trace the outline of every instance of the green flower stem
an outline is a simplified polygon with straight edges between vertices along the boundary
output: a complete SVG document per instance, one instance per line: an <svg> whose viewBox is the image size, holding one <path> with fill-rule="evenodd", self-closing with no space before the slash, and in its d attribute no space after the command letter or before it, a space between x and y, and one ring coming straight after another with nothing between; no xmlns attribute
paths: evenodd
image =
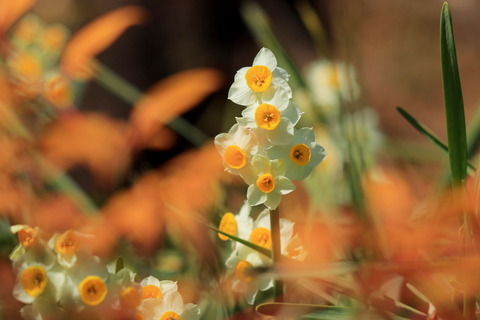
<svg viewBox="0 0 480 320"><path fill-rule="evenodd" d="M95 80L104 87L125 101L135 106L138 101L143 97L143 93L110 69L97 60L95 64L96 71ZM198 147L203 145L209 139L207 135L182 117L178 117L167 124L167 125L181 136L194 145Z"/></svg>
<svg viewBox="0 0 480 320"><path fill-rule="evenodd" d="M270 211L271 234L272 242L272 246L273 264L274 266L278 265L281 259L281 248L280 225L280 221L279 208ZM274 283L274 289L275 299L274 297L275 302L283 302L284 288L283 281L276 279Z"/></svg>

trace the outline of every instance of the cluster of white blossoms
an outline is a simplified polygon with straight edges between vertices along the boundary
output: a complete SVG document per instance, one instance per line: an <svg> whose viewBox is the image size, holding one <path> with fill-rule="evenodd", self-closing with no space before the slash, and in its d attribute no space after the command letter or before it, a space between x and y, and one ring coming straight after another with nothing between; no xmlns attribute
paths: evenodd
<svg viewBox="0 0 480 320"><path fill-rule="evenodd" d="M233 174L241 176L248 185L247 198L238 215L228 212L223 215L218 230L235 236L272 251L272 243L270 219L270 210L274 210L279 206L282 196L291 192L296 188L292 180L300 181L305 179L324 158L326 154L324 148L316 143L315 135L312 128L294 128L301 118L301 110L291 101L292 91L288 83L288 73L277 66L276 58L269 49L262 48L255 58L251 67L242 68L237 72L229 92L229 99L245 108L228 133L219 134L215 138L216 147L222 156L226 170ZM272 259L247 246L234 242L232 253L226 262L227 267L233 271L233 291L245 294L246 302L253 304L258 291L265 291L274 286L272 278L253 273L255 268L272 266ZM282 218L280 222L280 240L281 254L294 259L303 260L306 254L298 236L294 235L293 222ZM254 220L250 215L252 206L262 205L267 207ZM220 239L226 241L230 238L219 233Z"/></svg>
<svg viewBox="0 0 480 320"><path fill-rule="evenodd" d="M241 293L249 304L253 304L258 291L265 291L273 287L274 283L272 278L253 273L254 268L267 267L271 265L272 259L247 246L237 242L233 242L233 249L231 255L226 261L226 266L231 270L233 275L232 288L234 292ZM229 212L223 215L222 219L219 226L219 230L236 236L266 249L272 250L271 226L270 223L269 209L266 209L259 213L255 220L250 216L251 210L251 206L246 202L242 207L237 215ZM307 252L304 249L298 236L294 234L294 223L288 219L280 218L280 232L281 254L293 259L302 260L306 257ZM219 233L220 239L227 241L229 238Z"/></svg>
<svg viewBox="0 0 480 320"><path fill-rule="evenodd" d="M236 74L229 92L229 99L245 108L228 133L219 134L215 138L216 147L222 156L227 171L236 175L240 175L249 186L247 192L247 203L252 206L263 204L271 210L278 208L282 195L287 194L296 189L291 180L303 180L311 173L312 169L322 161L326 154L324 149L316 143L315 136L312 128L306 128L296 129L295 126L301 118L301 110L291 101L292 91L288 83L288 74L284 69L277 67L277 61L270 49L262 48L253 61L253 66L241 68Z"/></svg>
<svg viewBox="0 0 480 320"><path fill-rule="evenodd" d="M137 275L123 266L119 267L115 262L105 265L88 248L87 241L91 240L92 236L70 230L50 236L38 229L25 225L16 225L11 227L11 231L18 236L19 243L10 256L17 276L12 296L26 305L19 311L24 319L58 319L84 312L89 314L98 312L99 316L113 315L117 311L136 319L153 320L197 320L200 315L199 308L193 304L184 304L181 294L177 290L177 283L169 280L160 280L152 276L147 277L139 282L135 280Z"/></svg>

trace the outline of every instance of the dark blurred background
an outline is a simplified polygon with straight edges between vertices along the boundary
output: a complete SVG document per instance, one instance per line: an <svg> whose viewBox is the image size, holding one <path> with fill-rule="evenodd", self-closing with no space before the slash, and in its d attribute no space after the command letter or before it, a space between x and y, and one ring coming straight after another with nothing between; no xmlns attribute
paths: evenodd
<svg viewBox="0 0 480 320"><path fill-rule="evenodd" d="M131 28L111 47L100 55L99 59L116 72L143 90L160 80L178 71L205 66L220 69L225 75L225 88L185 115L190 120L211 136L226 130L223 119L225 109L235 106L227 101L227 93L235 72L241 67L250 65L260 46L251 36L240 13L244 0L219 1L215 0L40 0L34 10L47 21L65 23L73 32L92 19L114 8L129 4L138 4L146 7L152 15L148 25ZM362 90L362 103L379 111L382 130L394 138L422 139L398 114L394 107L402 106L445 138L442 88L439 52L439 16L443 1L437 0L413 1L379 0L310 0L310 4L322 20L335 57L349 61L355 65ZM454 0L450 4L453 20L467 118L471 117L479 103L480 47L478 36L480 29L480 0ZM301 1L285 0L257 0L258 4L264 9L280 42L300 70L317 57L296 9ZM127 118L131 107L92 81L80 105L83 110L100 110L118 118Z"/></svg>

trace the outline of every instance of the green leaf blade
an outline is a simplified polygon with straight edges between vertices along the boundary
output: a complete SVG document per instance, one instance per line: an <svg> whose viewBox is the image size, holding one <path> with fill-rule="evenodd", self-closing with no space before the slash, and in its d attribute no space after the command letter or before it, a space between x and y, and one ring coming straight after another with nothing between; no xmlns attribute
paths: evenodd
<svg viewBox="0 0 480 320"><path fill-rule="evenodd" d="M467 150L466 131L463 98L458 68L451 16L447 3L443 3L440 20L440 40L444 97L445 108L447 123L447 135L448 139L450 167L453 186L458 185L462 183L466 177L467 173Z"/></svg>

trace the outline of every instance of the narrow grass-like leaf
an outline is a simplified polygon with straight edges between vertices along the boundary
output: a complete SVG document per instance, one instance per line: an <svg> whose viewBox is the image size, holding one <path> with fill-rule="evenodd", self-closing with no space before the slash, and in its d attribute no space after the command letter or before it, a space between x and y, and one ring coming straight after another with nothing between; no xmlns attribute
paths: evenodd
<svg viewBox="0 0 480 320"><path fill-rule="evenodd" d="M272 254L271 255L271 250L265 249L267 248L262 247L243 239L237 237L228 233L226 233L210 225L207 225L208 228L216 232L226 236L233 240L238 242L248 247L253 249L266 256L271 258Z"/></svg>
<svg viewBox="0 0 480 320"><path fill-rule="evenodd" d="M401 107L397 107L397 111L420 133L426 137L429 140L439 147L439 148L448 153L449 149L447 145L440 140L436 135L423 124L418 121L414 117ZM469 162L467 162L468 167L473 170L475 170L474 165Z"/></svg>
<svg viewBox="0 0 480 320"><path fill-rule="evenodd" d="M273 302L259 304L256 308L256 311L261 314L267 316L275 316L281 314L291 316L303 316L299 319L343 319L340 315L352 315L354 309L326 305L304 304L295 303Z"/></svg>
<svg viewBox="0 0 480 320"><path fill-rule="evenodd" d="M453 185L459 185L466 178L467 156L466 128L462 93L456 54L452 23L450 12L447 3L443 3L440 20L440 40L443 82L445 110L446 114L450 167Z"/></svg>

